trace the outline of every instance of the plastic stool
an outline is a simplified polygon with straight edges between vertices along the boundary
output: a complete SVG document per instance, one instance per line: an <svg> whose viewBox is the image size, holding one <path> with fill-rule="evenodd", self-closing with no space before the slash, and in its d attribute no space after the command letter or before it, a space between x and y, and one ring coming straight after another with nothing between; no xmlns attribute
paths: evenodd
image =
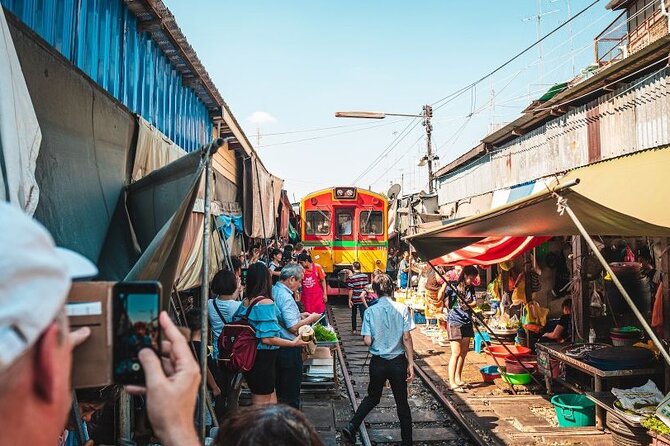
<svg viewBox="0 0 670 446"><path fill-rule="evenodd" d="M485 342L489 342L490 338L489 333L485 332L476 332L474 338L474 351L477 353L481 353Z"/></svg>

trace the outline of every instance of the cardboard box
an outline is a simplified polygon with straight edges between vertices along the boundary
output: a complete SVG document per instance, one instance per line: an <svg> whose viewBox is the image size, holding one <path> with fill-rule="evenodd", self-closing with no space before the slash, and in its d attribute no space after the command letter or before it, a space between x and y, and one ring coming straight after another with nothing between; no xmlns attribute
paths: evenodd
<svg viewBox="0 0 670 446"><path fill-rule="evenodd" d="M113 383L112 365L113 357L113 325L112 302L112 289L115 282L74 282L71 289L66 306L71 331L87 325L91 330L91 335L84 343L74 349L73 356L72 379L73 388L102 387Z"/></svg>

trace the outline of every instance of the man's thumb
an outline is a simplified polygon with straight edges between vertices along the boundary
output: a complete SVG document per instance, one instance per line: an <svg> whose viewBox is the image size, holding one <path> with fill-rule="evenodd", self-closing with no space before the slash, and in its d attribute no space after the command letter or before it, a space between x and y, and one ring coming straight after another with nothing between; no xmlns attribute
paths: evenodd
<svg viewBox="0 0 670 446"><path fill-rule="evenodd" d="M146 386L148 387L166 378L165 374L162 368L160 360L153 350L145 348L139 351L138 358L144 370Z"/></svg>

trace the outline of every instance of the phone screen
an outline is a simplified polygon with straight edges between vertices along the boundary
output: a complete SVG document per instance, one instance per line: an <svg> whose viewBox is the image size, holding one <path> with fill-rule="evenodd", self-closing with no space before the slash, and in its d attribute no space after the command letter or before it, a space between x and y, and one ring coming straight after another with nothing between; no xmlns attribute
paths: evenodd
<svg viewBox="0 0 670 446"><path fill-rule="evenodd" d="M160 344L160 329L158 318L160 311L160 282L120 282L114 288L114 358L113 363L114 381L119 384L144 384L144 373L138 358L139 351L144 348L150 348L157 352Z"/></svg>
<svg viewBox="0 0 670 446"><path fill-rule="evenodd" d="M246 285L247 274L248 272L248 268L242 268L241 271L241 283L242 285Z"/></svg>

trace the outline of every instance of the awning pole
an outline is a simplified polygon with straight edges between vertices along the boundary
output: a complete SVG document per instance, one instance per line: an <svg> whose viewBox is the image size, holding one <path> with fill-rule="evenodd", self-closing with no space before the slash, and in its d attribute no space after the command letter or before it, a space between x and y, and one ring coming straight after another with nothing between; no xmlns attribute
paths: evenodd
<svg viewBox="0 0 670 446"><path fill-rule="evenodd" d="M201 379L199 391L199 433L202 443L204 445L206 433L206 411L208 410L207 401L207 380L208 332L208 309L209 287L209 275L210 239L211 199L210 188L212 172L212 158L218 149L225 141L221 138L217 138L204 149L203 158L205 165L204 212L203 233L203 263L201 273L201 332L200 357Z"/></svg>
<svg viewBox="0 0 670 446"><path fill-rule="evenodd" d="M670 356L663 345L638 309L625 289L607 262L602 255L592 239L567 203L567 199L555 193L554 194L557 198L558 210L559 214L563 214L563 210L567 213L584 238L596 257L607 272L629 306L644 329L655 345L660 351L667 364L670 365Z"/></svg>

